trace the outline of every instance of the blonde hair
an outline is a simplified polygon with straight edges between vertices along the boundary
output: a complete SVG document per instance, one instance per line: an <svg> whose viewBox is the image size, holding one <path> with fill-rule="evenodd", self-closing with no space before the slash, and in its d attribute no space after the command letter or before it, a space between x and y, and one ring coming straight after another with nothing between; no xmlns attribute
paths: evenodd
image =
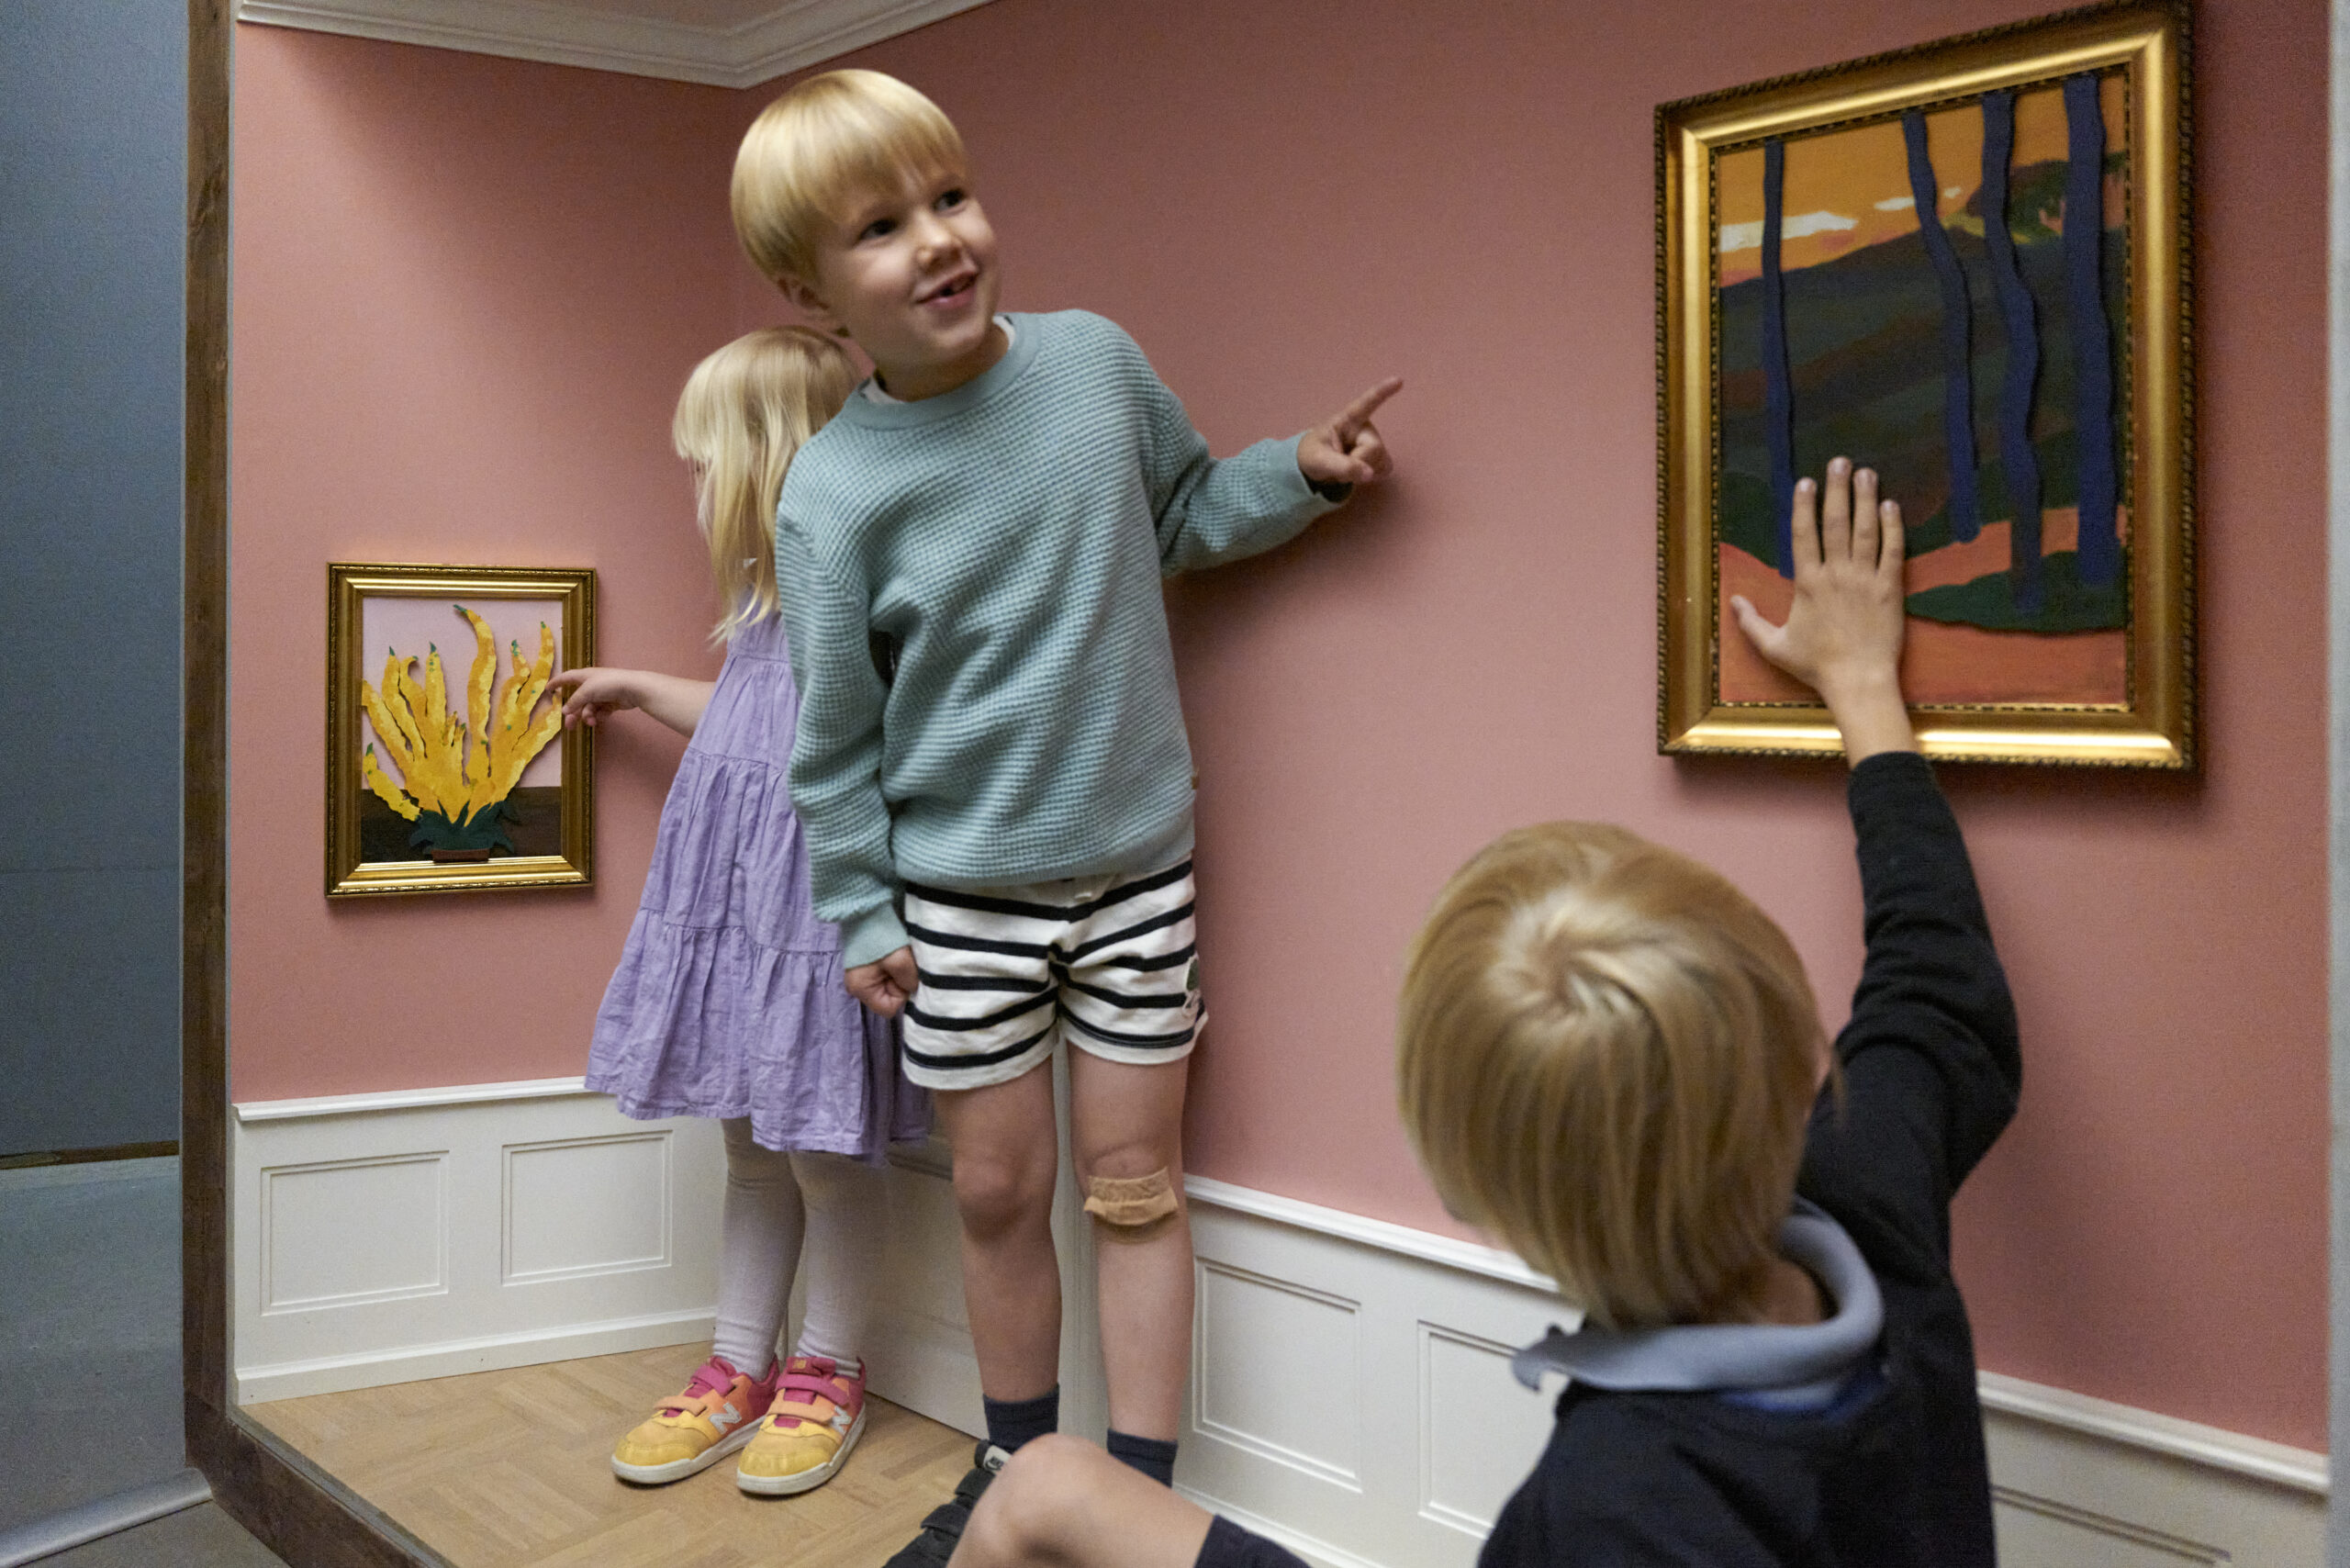
<svg viewBox="0 0 2350 1568"><path fill-rule="evenodd" d="M1472 858L1448 884L1409 952L1400 1006L1398 1074L1404 1118L1420 1159L1451 1211L1503 1239L1604 1328L1703 1321L1734 1307L1764 1279L1792 1194L1823 1052L1816 1005L1799 958L1776 924L1725 879L1696 862L1609 825L1557 822L1508 833Z"/></svg>
<svg viewBox="0 0 2350 1568"><path fill-rule="evenodd" d="M941 110L923 94L893 77L870 70L846 69L822 73L797 84L767 106L748 129L738 151L731 183L732 213L740 242L759 271L780 286L787 278L813 284L816 242L825 226L843 221L858 197L939 170L962 170L968 165L960 136Z"/></svg>
<svg viewBox="0 0 2350 1568"><path fill-rule="evenodd" d="M810 328L764 329L737 339L703 359L688 377L673 421L674 448L694 468L699 514L724 612L712 636L721 642L776 611L778 605L773 540L778 498L791 459L810 437L838 412L860 377L842 347Z"/></svg>

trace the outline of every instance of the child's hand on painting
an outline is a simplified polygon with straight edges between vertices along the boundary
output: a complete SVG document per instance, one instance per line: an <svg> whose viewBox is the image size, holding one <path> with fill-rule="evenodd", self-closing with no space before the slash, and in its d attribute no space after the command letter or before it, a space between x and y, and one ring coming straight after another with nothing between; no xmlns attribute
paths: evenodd
<svg viewBox="0 0 2350 1568"><path fill-rule="evenodd" d="M1791 518L1796 593L1785 625L1773 625L1740 594L1730 600L1741 631L1764 659L1818 691L1841 732L1850 763L1884 751L1918 749L1899 686L1898 668L1906 621L1903 571L1906 557L1899 506L1878 498L1876 474L1838 456L1829 466L1824 488L1807 477L1796 484Z"/></svg>
<svg viewBox="0 0 2350 1568"><path fill-rule="evenodd" d="M1390 377L1365 392L1332 419L1306 431L1300 439L1296 458L1301 474L1315 489L1326 493L1382 479L1393 471L1393 461L1371 419L1377 409L1402 388L1402 379Z"/></svg>
<svg viewBox="0 0 2350 1568"><path fill-rule="evenodd" d="M565 698L562 712L565 729L583 724L592 727L611 712L637 709L680 734L691 736L707 705L715 685L647 671L587 666L557 673L549 681L550 689Z"/></svg>
<svg viewBox="0 0 2350 1568"><path fill-rule="evenodd" d="M896 1016L910 1000L918 983L916 964L910 946L901 946L875 962L846 969L845 975L845 985L855 998L868 1010L883 1017Z"/></svg>

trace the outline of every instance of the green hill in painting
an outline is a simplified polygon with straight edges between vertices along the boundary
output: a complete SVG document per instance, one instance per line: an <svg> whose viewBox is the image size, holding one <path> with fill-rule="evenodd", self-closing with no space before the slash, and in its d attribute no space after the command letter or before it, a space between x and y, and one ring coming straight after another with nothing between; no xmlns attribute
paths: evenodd
<svg viewBox="0 0 2350 1568"><path fill-rule="evenodd" d="M1921 235L1915 232L1783 274L1797 473L1818 474L1833 455L1845 454L1877 468L1885 493L1905 506L1909 554L1923 554L1953 541L1946 508L1951 487L1942 417L1942 299ZM2040 219L2063 188L2064 164L2050 162L2016 170L2010 208L2019 264L2035 306L2040 363L2029 433L2041 464L2042 509L2074 507L2078 496L2077 437L2073 423L2074 373L2061 237ZM1716 537L1777 566L1770 498L1761 362L1762 285L1759 276L1718 291L1719 482ZM1999 394L2006 359L2005 337L1984 241L1959 218L1947 230L1968 280L1979 521L1991 523L2012 515L1998 453ZM2072 631L2122 624L2118 590L2086 600L2068 566L2067 594L2060 597L2052 576L2047 610L2025 626L2011 603L1975 585L1931 590L1912 599L1914 613L2006 630ZM2126 344L2114 328L2126 319L2122 236L2109 230L2103 255L2107 310L2117 382L2127 386ZM2128 472L2126 450L2116 460Z"/></svg>

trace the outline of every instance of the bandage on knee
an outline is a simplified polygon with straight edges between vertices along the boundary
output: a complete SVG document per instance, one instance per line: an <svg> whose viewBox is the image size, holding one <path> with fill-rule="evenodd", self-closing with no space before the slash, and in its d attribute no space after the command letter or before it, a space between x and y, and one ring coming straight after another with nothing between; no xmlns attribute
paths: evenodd
<svg viewBox="0 0 2350 1568"><path fill-rule="evenodd" d="M1179 1204L1168 1170L1165 1167L1139 1178L1090 1177L1086 1182L1088 1196L1082 1207L1102 1223L1106 1238L1122 1240L1139 1240L1158 1229L1158 1223L1177 1212Z"/></svg>

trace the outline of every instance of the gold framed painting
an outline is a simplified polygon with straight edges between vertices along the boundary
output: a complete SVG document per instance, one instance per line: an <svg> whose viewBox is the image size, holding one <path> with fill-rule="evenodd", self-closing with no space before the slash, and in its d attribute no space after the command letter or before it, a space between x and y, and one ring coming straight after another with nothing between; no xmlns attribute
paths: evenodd
<svg viewBox="0 0 2350 1568"><path fill-rule="evenodd" d="M1756 656L1727 612L1734 593L1780 621L1793 598L1788 520L1794 482L1840 454L1875 467L1908 524L1904 685L1927 753L1953 759L2184 768L2195 762L2191 319L2188 243L2189 20L2185 0L2099 6L1661 106L1657 113L1660 360L1660 750L1672 754L1836 754L1841 743L1817 697Z"/></svg>
<svg viewBox="0 0 2350 1568"><path fill-rule="evenodd" d="M556 672L594 663L594 570L330 563L328 573L326 890L330 897L588 885L593 868L592 730L565 731L550 681Z"/></svg>

